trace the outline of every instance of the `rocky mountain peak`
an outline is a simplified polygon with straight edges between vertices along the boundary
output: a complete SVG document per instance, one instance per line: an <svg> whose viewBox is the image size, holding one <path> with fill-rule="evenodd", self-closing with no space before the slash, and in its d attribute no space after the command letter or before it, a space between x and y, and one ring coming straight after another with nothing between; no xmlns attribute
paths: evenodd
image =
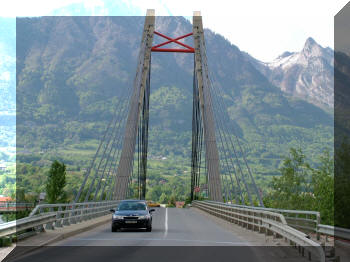
<svg viewBox="0 0 350 262"><path fill-rule="evenodd" d="M305 48L307 46L311 46L318 45L316 41L311 37L308 37L306 40L304 47Z"/></svg>
<svg viewBox="0 0 350 262"><path fill-rule="evenodd" d="M322 56L324 55L324 51L322 47L311 37L309 37L306 41L302 50L301 53L303 55L306 57L317 57Z"/></svg>
<svg viewBox="0 0 350 262"><path fill-rule="evenodd" d="M333 60L333 51L330 47L324 48L320 45L310 36L306 41L303 48L300 52L285 52L281 55L271 62L265 63L258 61L254 59L250 59L251 62L263 75L267 77L272 84L281 88L281 90L288 94L308 101L316 105L326 109L333 108L333 77L333 68L334 64Z"/></svg>

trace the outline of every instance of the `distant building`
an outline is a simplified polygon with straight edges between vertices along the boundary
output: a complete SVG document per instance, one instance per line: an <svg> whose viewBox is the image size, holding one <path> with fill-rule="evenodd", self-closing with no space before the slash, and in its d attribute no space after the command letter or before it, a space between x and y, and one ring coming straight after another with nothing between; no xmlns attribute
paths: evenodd
<svg viewBox="0 0 350 262"><path fill-rule="evenodd" d="M47 193L43 192L39 194L39 201L41 201L45 199L46 198L46 194Z"/></svg>
<svg viewBox="0 0 350 262"><path fill-rule="evenodd" d="M183 208L183 207L185 203L184 201L176 201L176 208Z"/></svg>
<svg viewBox="0 0 350 262"><path fill-rule="evenodd" d="M163 184L162 185L167 183L167 181L163 179L162 178L159 182L159 184Z"/></svg>
<svg viewBox="0 0 350 262"><path fill-rule="evenodd" d="M5 171L7 167L6 166L4 163L0 163L0 171Z"/></svg>
<svg viewBox="0 0 350 262"><path fill-rule="evenodd" d="M0 195L0 202L5 202L12 201L14 200L10 197L2 195Z"/></svg>

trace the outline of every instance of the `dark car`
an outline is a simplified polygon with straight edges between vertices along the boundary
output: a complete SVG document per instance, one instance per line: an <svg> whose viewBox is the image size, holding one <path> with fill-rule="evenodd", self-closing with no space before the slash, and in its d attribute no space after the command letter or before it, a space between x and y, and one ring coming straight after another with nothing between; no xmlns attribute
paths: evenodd
<svg viewBox="0 0 350 262"><path fill-rule="evenodd" d="M145 228L148 232L152 232L152 217L151 213L155 211L154 209L148 209L146 201L138 200L122 200L119 204L116 210L112 209L111 208L111 212L113 212L111 232L116 232L120 229L125 228Z"/></svg>

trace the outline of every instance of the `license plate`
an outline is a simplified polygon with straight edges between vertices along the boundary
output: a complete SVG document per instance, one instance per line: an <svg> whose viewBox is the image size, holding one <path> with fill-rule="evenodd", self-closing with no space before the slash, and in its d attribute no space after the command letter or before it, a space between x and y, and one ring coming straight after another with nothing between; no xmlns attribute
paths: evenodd
<svg viewBox="0 0 350 262"><path fill-rule="evenodd" d="M132 224L134 224L138 222L136 221L125 221L125 223Z"/></svg>

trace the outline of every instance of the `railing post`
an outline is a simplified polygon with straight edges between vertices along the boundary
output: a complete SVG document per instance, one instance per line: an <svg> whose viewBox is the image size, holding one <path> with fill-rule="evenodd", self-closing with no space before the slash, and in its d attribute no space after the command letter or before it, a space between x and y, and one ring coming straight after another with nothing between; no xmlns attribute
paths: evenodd
<svg viewBox="0 0 350 262"><path fill-rule="evenodd" d="M92 216L91 214L92 219L96 218L96 203L95 203L93 204L92 205L93 208L92 209Z"/></svg>
<svg viewBox="0 0 350 262"><path fill-rule="evenodd" d="M57 212L56 220L55 225L55 227L62 227L62 215L61 210L62 212L62 208L63 207L59 206Z"/></svg>
<svg viewBox="0 0 350 262"><path fill-rule="evenodd" d="M260 213L259 224L259 233L265 233L266 232L264 226L263 225L263 221L262 223L263 219L263 213Z"/></svg>
<svg viewBox="0 0 350 262"><path fill-rule="evenodd" d="M98 204L98 210L99 214L98 212L97 217L99 217L103 215L103 212L102 212L104 204L102 203L104 202L102 202Z"/></svg>
<svg viewBox="0 0 350 262"><path fill-rule="evenodd" d="M81 207L83 207L79 204L80 205L76 205L75 212L75 221L76 223L80 223L81 221L80 215L81 211Z"/></svg>
<svg viewBox="0 0 350 262"><path fill-rule="evenodd" d="M48 230L54 230L53 222L50 222L46 224L45 229ZM54 212L54 208L52 207L50 207L49 210L50 212Z"/></svg>
<svg viewBox="0 0 350 262"><path fill-rule="evenodd" d="M109 212L110 206L109 208L110 204L111 203L105 203L105 209L104 207L105 210L104 215L107 215Z"/></svg>
<svg viewBox="0 0 350 262"><path fill-rule="evenodd" d="M86 221L87 219L87 215L86 214L88 209L88 205L85 204L81 207L83 208L82 215L82 219L81 217L82 221Z"/></svg>
<svg viewBox="0 0 350 262"><path fill-rule="evenodd" d="M92 211L92 204L89 203L88 206L86 218L88 220L92 219L91 215Z"/></svg>
<svg viewBox="0 0 350 262"><path fill-rule="evenodd" d="M79 218L78 219L79 223L84 221L84 220L83 217L84 219L83 213L85 209L84 206L84 204L81 204L79 207Z"/></svg>
<svg viewBox="0 0 350 262"><path fill-rule="evenodd" d="M87 215L88 213L87 218L88 220L92 219L93 205L92 204L88 204L88 210Z"/></svg>
<svg viewBox="0 0 350 262"><path fill-rule="evenodd" d="M37 230L40 232L44 232L45 230L43 225L41 225L37 227ZM43 212L43 208L41 206L38 211L39 215L40 214Z"/></svg>
<svg viewBox="0 0 350 262"><path fill-rule="evenodd" d="M78 208L77 214L77 218L75 219L77 219L77 223L79 223L83 222L83 217L84 205L82 204L80 204Z"/></svg>
<svg viewBox="0 0 350 262"><path fill-rule="evenodd" d="M72 224L76 224L77 223L76 220L75 215L76 211L75 204L71 204L70 220L71 225Z"/></svg>
<svg viewBox="0 0 350 262"><path fill-rule="evenodd" d="M98 212L100 207L100 205L101 204L97 203L95 205L95 213L94 218L98 218L99 216Z"/></svg>
<svg viewBox="0 0 350 262"><path fill-rule="evenodd" d="M317 220L316 225L316 234L317 240L320 240L320 233L318 229L318 225L320 224L320 213L317 213L316 216L316 222Z"/></svg>
<svg viewBox="0 0 350 262"><path fill-rule="evenodd" d="M69 226L70 224L70 217L69 219L70 215L70 207L67 205L65 209L65 212L63 221L63 225L65 226Z"/></svg>

